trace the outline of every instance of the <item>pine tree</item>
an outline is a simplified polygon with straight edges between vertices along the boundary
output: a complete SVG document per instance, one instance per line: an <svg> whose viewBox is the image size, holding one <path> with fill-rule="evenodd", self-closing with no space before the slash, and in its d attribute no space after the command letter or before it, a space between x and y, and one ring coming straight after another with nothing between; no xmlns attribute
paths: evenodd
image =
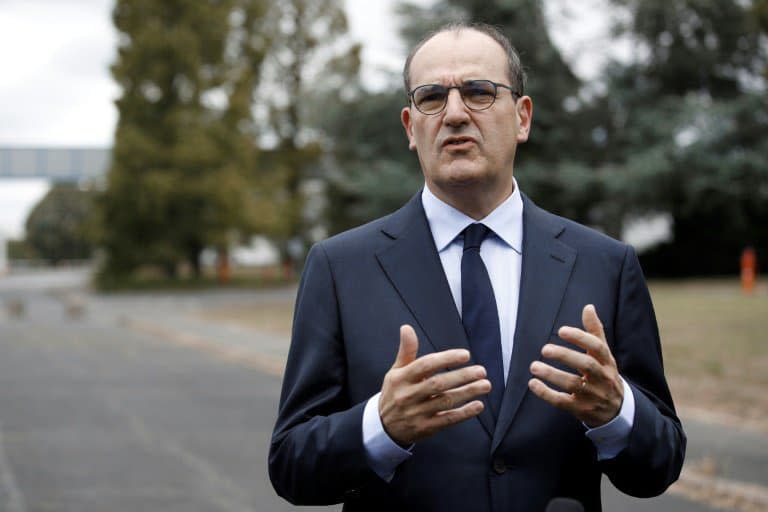
<svg viewBox="0 0 768 512"><path fill-rule="evenodd" d="M628 23L618 28L631 38L638 51L637 58L626 64L615 63L608 71L607 105L610 116L607 133L616 194L626 213L667 212L673 217L672 240L643 257L645 265L651 273L682 275L735 272L740 251L747 245L755 246L764 256L768 251L768 186L768 157L765 71L768 60L765 28L759 29L759 1L749 5L737 0L712 0L705 2L693 0L614 0L614 4L629 11ZM717 239L713 240L713 229L717 229Z"/></svg>
<svg viewBox="0 0 768 512"><path fill-rule="evenodd" d="M80 260L90 258L92 251L92 242L90 236L93 208L93 193L68 183L59 183L54 185L34 207L25 221L26 244L36 256L54 265L65 260Z"/></svg>

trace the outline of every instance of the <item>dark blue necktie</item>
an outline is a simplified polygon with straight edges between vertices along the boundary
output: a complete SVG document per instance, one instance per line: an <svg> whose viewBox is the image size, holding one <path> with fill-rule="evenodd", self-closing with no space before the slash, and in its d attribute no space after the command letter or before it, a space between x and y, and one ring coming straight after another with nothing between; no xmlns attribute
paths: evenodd
<svg viewBox="0 0 768 512"><path fill-rule="evenodd" d="M485 399L495 419L498 416L503 394L504 386L500 328L497 307L491 282L486 268L480 255L480 247L482 242L491 231L483 224L475 223L464 229L464 243L461 267L462 303L462 321L469 340L472 355L475 362L485 367L492 389Z"/></svg>

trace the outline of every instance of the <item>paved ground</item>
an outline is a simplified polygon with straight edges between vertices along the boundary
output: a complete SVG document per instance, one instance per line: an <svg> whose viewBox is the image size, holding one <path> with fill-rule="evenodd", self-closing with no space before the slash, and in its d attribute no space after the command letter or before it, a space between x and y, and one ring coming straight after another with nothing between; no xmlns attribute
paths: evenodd
<svg viewBox="0 0 768 512"><path fill-rule="evenodd" d="M275 415L281 368L287 348L286 340L231 325L212 324L200 320L199 313L207 307L246 302L257 308L260 301L293 294L292 289L267 292L211 292L187 294L88 296L81 288L85 273L73 271L12 276L0 279L0 300L7 306L0 316L0 512L101 510L268 511L296 510L275 496L268 482L265 462L269 435ZM700 512L719 510L760 510L768 486L768 435L684 419L689 442L685 479L664 496L651 500L635 500L619 494L605 481L605 511L632 512L644 510ZM689 498L708 493L728 500L732 507L719 509ZM14 302L26 306L22 316L15 317Z"/></svg>
<svg viewBox="0 0 768 512"><path fill-rule="evenodd" d="M267 444L275 416L280 381L274 376L215 357L210 353L173 344L128 328L89 310L82 319L70 319L59 299L41 291L11 292L5 289L4 300L11 296L22 299L26 307L23 318L0 318L0 511L17 512L69 511L74 512L107 511L287 511L296 509L276 496L269 483L266 471Z"/></svg>

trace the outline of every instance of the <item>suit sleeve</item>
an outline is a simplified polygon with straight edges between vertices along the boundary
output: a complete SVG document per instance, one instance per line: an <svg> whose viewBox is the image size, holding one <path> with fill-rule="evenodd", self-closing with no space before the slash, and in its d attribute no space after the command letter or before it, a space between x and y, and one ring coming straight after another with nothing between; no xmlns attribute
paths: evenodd
<svg viewBox="0 0 768 512"><path fill-rule="evenodd" d="M366 464L362 433L362 420L365 403L351 404L348 397L346 360L340 324L338 303L329 259L322 245L317 245L310 251L298 291L291 344L284 377L277 420L271 441L269 457L269 472L272 483L278 494L294 504L308 504L321 505L337 503L356 493L356 488L376 477Z"/></svg>
<svg viewBox="0 0 768 512"><path fill-rule="evenodd" d="M622 268L615 315L613 352L616 359L619 371L632 388L635 399L635 416L627 447L614 458L601 462L602 469L618 489L630 495L638 497L649 497L661 494L679 477L685 455L686 439L681 423L676 415L670 392L664 376L662 356L657 324L650 296L638 260L632 247L627 247Z"/></svg>

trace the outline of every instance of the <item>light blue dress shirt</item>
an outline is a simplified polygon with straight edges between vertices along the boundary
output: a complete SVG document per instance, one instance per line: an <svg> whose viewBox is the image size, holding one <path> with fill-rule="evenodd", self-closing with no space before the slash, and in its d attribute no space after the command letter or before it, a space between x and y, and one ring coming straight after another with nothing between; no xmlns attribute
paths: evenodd
<svg viewBox="0 0 768 512"><path fill-rule="evenodd" d="M517 316L522 260L523 222L523 204L519 188L515 180L513 193L486 217L477 221L440 200L425 186L422 193L422 203L457 310L461 315L461 260L463 249L462 231L470 224L480 221L493 231L481 244L481 257L487 269L493 288L499 314L504 376L506 382L511 359ZM363 437L368 463L377 475L386 480L390 480L399 464L411 456L411 452L401 447L390 438L384 430L378 411L380 392L369 399L364 410L363 423ZM635 404L631 389L622 378L624 389L624 398L619 415L607 424L597 428L586 430L586 434L596 446L599 460L614 458L628 443L628 439L633 423Z"/></svg>

